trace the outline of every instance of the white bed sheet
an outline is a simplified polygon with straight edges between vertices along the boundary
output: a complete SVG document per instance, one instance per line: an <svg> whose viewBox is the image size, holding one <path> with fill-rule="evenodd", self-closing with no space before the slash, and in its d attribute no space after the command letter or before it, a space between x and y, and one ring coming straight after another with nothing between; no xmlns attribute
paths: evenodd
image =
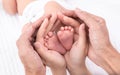
<svg viewBox="0 0 120 75"><path fill-rule="evenodd" d="M17 53L18 51L15 43L21 32L22 24L17 15L15 16L10 16L6 13L3 10L1 3L0 2L0 75L24 75L24 70L23 65L22 65ZM120 1L118 0L86 0L65 0L70 4L74 6L72 7L78 7L82 9L97 15L101 16L106 19L108 29L110 34L110 38L112 43L115 47L120 53L120 33L119 35L120 29L120 20L119 22L120 14ZM106 73L100 68L98 66L96 70L96 66L91 62L90 62L88 63L87 64L88 67L94 75L106 75ZM47 75L51 75L49 69L47 72ZM87 61L89 61L88 59ZM0 1L1 2L1 0Z"/></svg>
<svg viewBox="0 0 120 75"><path fill-rule="evenodd" d="M15 43L20 34L20 33L22 26L20 23L19 18L16 14L16 16L10 16L5 12L4 12L2 7L0 3L0 75L24 75L24 72L23 67L19 59L18 55L18 51L16 47L16 43Z"/></svg>

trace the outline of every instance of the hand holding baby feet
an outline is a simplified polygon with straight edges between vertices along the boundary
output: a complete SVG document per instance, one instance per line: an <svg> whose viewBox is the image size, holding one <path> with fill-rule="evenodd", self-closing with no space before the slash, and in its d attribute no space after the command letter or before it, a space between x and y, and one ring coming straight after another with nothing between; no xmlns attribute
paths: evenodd
<svg viewBox="0 0 120 75"><path fill-rule="evenodd" d="M45 39L45 45L48 49L57 51L58 52L61 54L65 54L66 52L66 51L59 41L57 35L55 33L51 32L50 31L47 35L47 37L46 35L44 41Z"/></svg>
<svg viewBox="0 0 120 75"><path fill-rule="evenodd" d="M58 52L54 50L50 50L46 47L45 47L44 43L45 45L44 37L45 35L44 34L46 30L47 25L48 27L49 22L48 18L47 20L43 21L43 23L42 23L40 28L39 29L37 33L37 39L34 45L34 46L37 51L39 55L42 59L44 64L50 67L53 74L54 75L66 75L66 63L64 57ZM55 37L52 33L52 36L50 32L48 36L49 39L47 43L48 43L48 47L50 43L51 44L50 47L52 44L56 45L54 44L59 44L58 42L56 43L55 39L56 41L56 35ZM51 43L50 40L54 41L54 43ZM55 48L53 47L55 46L51 47L51 48ZM46 38L47 40L47 37ZM52 38L54 39L51 39Z"/></svg>
<svg viewBox="0 0 120 75"><path fill-rule="evenodd" d="M57 35L61 43L64 47L66 50L70 50L72 46L73 42L74 30L71 26L64 26L66 27L61 27L60 31L58 31Z"/></svg>
<svg viewBox="0 0 120 75"><path fill-rule="evenodd" d="M43 60L44 64L50 67L51 71L52 71L53 75L66 75L66 63L64 57L58 52L54 50L49 50L46 46L45 48L44 44L41 43L44 43L44 40L41 39L41 41L35 43L35 47L39 52L39 54Z"/></svg>
<svg viewBox="0 0 120 75"><path fill-rule="evenodd" d="M87 69L86 64L85 66L85 61L87 54L87 42L85 29L85 25L83 24L81 24L79 28L79 36L78 40L74 43L70 51L65 54L65 57L67 64L68 69L71 75L90 75L90 73Z"/></svg>

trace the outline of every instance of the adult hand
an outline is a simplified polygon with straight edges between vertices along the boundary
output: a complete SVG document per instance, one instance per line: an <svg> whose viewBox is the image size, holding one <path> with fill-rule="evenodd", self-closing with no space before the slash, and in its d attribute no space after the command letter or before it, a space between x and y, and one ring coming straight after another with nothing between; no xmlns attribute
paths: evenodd
<svg viewBox="0 0 120 75"><path fill-rule="evenodd" d="M53 75L66 75L66 63L64 57L56 51L52 50L48 50L48 48L44 46L44 38L45 34L44 34L46 31L46 29L49 24L49 20L47 19L46 18L42 24L41 23L41 28L39 29L37 34L36 43L34 44L37 51L41 56L44 62L44 64L45 64L51 68Z"/></svg>
<svg viewBox="0 0 120 75"><path fill-rule="evenodd" d="M117 65L115 67L112 65L114 65L118 63L119 61L117 60L120 60L120 56L118 52L114 49L110 42L109 37L108 31L106 25L105 20L102 18L88 13L80 10L78 8L75 12L78 17L85 22L89 29L88 32L89 30L89 41L90 39L89 48L88 57L95 63L103 68L110 74L118 74L116 75L120 74L120 64L118 68ZM113 57L117 58L115 59L111 58ZM114 61L111 61L112 60Z"/></svg>
<svg viewBox="0 0 120 75"><path fill-rule="evenodd" d="M119 54L112 46L109 39L109 35L107 30L105 20L100 17L94 15L78 9L77 9L73 12L75 13L69 14L68 15L73 17L75 17L73 16L77 17L85 23L88 28L89 36L88 34L89 38L89 45L88 50L89 48L88 56L92 61L103 68L110 74L120 74L119 71L120 73L120 68L116 66L116 70L115 67L115 65L113 68L113 64L116 65L114 64L118 63L119 58L120 60L120 56ZM68 24L71 22L69 22L71 18L64 15L63 17L63 14L61 19L65 20L63 22ZM73 24L74 27L76 23L75 22L71 24ZM116 57L116 59L110 58L112 57ZM110 61L113 60L115 61Z"/></svg>
<svg viewBox="0 0 120 75"><path fill-rule="evenodd" d="M87 41L85 29L85 24L81 24L79 27L79 37L77 41L75 41L75 42L70 50L71 51L69 51L65 54L65 58L67 63L68 70L69 68L70 75L90 75L90 73L87 69L87 68L85 64L85 60L87 55L88 49L87 51L88 44L87 46Z"/></svg>
<svg viewBox="0 0 120 75"><path fill-rule="evenodd" d="M45 75L46 73L46 69L43 63L42 62L42 61L39 55L36 51L33 46L34 40L34 35L37 29L37 27L38 29L41 23L42 23L42 19L37 20L35 23L31 24L28 24L24 26L23 31L20 37L17 41L17 45L19 54L19 56L23 64L25 69L26 75Z"/></svg>

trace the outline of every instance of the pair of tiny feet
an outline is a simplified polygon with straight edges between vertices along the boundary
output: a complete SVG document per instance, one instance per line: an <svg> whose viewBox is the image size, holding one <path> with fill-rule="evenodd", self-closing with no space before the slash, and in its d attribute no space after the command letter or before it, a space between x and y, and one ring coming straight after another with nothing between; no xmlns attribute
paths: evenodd
<svg viewBox="0 0 120 75"><path fill-rule="evenodd" d="M54 50L60 53L61 54L65 54L66 52L66 51L70 50L73 44L74 33L74 29L70 26L64 26L66 27L61 27L59 31L57 32L58 33L50 32L45 36L44 40L45 42L45 46L50 50Z"/></svg>

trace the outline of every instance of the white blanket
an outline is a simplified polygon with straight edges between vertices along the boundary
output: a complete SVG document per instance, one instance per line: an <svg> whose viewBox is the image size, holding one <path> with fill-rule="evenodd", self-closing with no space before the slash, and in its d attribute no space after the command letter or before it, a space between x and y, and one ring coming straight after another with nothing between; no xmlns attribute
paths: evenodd
<svg viewBox="0 0 120 75"><path fill-rule="evenodd" d="M18 38L21 32L22 25L20 21L18 16L10 16L6 13L3 10L1 3L0 2L0 75L24 75L24 69L18 56L18 51L16 45L16 41ZM109 31L111 41L115 48L120 52L120 33L119 35L120 29L120 20L119 22L120 16L120 1L118 0L65 0L70 4L74 6L74 7L78 7L82 9L97 15L101 16L106 19L108 29ZM87 65L90 70L91 70L92 74L97 75L106 75L106 73L100 68L95 65L91 62L87 63ZM49 69L47 72L47 75L51 75ZM89 61L88 59L87 61ZM0 1L1 2L1 0Z"/></svg>

